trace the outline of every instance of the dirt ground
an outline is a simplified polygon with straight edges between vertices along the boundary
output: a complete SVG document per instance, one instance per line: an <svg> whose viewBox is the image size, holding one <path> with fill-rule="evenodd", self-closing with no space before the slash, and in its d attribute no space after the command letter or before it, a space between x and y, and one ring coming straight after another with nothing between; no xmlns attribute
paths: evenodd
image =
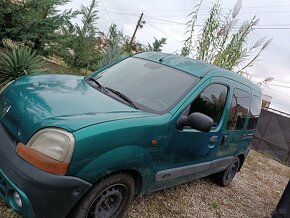
<svg viewBox="0 0 290 218"><path fill-rule="evenodd" d="M279 200L290 177L290 168L279 163L265 156L254 151L251 151L241 171L234 179L229 187L223 188L216 185L209 179L202 179L194 181L190 183L174 187L150 194L141 198L136 198L125 217L130 218L140 217L153 218L208 217L269 217ZM11 218L19 218L16 214L5 206L4 202L0 202L0 217Z"/></svg>

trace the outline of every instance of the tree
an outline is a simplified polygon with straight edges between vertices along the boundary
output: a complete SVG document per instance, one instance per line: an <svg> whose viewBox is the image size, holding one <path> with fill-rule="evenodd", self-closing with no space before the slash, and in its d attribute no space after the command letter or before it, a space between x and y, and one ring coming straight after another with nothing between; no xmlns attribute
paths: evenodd
<svg viewBox="0 0 290 218"><path fill-rule="evenodd" d="M72 68L92 71L99 67L112 62L128 54L136 53L147 48L135 40L130 45L130 37L123 34L123 32L119 31L116 25L113 23L107 33L100 32L97 27L98 15L98 0L92 0L89 6L82 5L79 11L67 10L61 13L57 8L59 6L67 4L70 0L27 0L23 1L15 0L0 0L0 47L1 45L1 40L7 38L16 42L20 42L36 51L38 53L45 56L53 56L60 57ZM148 44L148 50L160 51L166 42L165 37L159 40L155 38L155 40L152 44ZM80 24L73 22L72 18L79 16L81 20Z"/></svg>
<svg viewBox="0 0 290 218"><path fill-rule="evenodd" d="M130 42L130 37L125 35L120 31L118 30L116 25L112 23L107 34L103 33L98 37L98 47L102 52L102 57L98 63L98 68L105 66L127 55L140 52L145 50L148 51L154 51L158 52L162 51L162 47L166 44L166 38L161 38L159 41L156 37L152 45L148 43L148 46L145 46L135 40L134 40L132 44Z"/></svg>
<svg viewBox="0 0 290 218"><path fill-rule="evenodd" d="M131 47L132 46L128 47L129 40L122 32L117 29L117 25L112 23L107 34L103 33L101 33L101 35L98 39L98 48L101 49L102 53L102 57L98 62L97 68L100 68L105 66L123 57L127 54L131 53L132 49Z"/></svg>
<svg viewBox="0 0 290 218"><path fill-rule="evenodd" d="M69 2L69 0L28 0L24 1L4 0L0 0L0 41L7 38L17 42L22 42L26 45L28 45L42 54L48 55L57 49L58 43L57 43L63 36L59 34L59 28L67 23L72 18L76 16L78 12L74 12L71 10L66 10L62 13L56 8Z"/></svg>
<svg viewBox="0 0 290 218"><path fill-rule="evenodd" d="M259 40L252 46L248 48L247 43L248 35L253 31L253 27L257 25L259 20L254 16L252 19L245 21L238 27L238 15L240 11L242 3L241 0L237 2L233 10L229 10L226 16L222 16L220 1L218 1L213 5L207 18L199 34L196 36L194 29L195 29L195 24L197 19L200 6L202 1L195 7L195 11L190 14L192 17L187 26L187 33L189 33L189 37L185 41L184 46L181 51L182 55L187 56L191 55L199 60L219 66L231 70L236 67L239 73L243 73L244 69L251 67L270 43L270 39L266 40L265 38ZM251 60L246 61L247 57Z"/></svg>
<svg viewBox="0 0 290 218"><path fill-rule="evenodd" d="M102 57L98 63L98 68L100 68L113 62L130 54L137 53L144 50L144 46L140 43L135 40L134 40L132 44L130 42L130 37L126 35L121 31L117 30L117 25L113 24L112 24L109 29L109 30L107 34L103 33L102 32L98 38L98 48L103 52L101 53Z"/></svg>
<svg viewBox="0 0 290 218"><path fill-rule="evenodd" d="M64 36L63 41L58 45L63 48L60 49L58 54L71 66L79 68L86 68L87 70L91 69L95 69L96 63L100 57L100 53L97 48L97 36L98 30L96 26L98 18L98 9L97 11L98 3L96 0L92 0L89 6L82 5L79 14L81 17L81 24L74 24L70 22L63 26L60 34Z"/></svg>
<svg viewBox="0 0 290 218"><path fill-rule="evenodd" d="M154 37L155 41L152 44L152 46L149 42L148 44L148 48L147 46L146 50L149 51L161 52L163 47L166 43L167 38L166 40L166 38L161 38L159 41L158 39Z"/></svg>

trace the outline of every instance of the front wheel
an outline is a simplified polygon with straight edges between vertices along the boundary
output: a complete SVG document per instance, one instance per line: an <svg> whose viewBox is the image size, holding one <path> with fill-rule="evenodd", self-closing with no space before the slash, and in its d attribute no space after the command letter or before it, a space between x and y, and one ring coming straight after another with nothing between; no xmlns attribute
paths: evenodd
<svg viewBox="0 0 290 218"><path fill-rule="evenodd" d="M134 180L131 176L124 174L114 174L102 180L98 183L94 185L92 189L83 197L71 215L76 218L121 218L128 208L134 196L134 192L135 186Z"/></svg>
<svg viewBox="0 0 290 218"><path fill-rule="evenodd" d="M232 162L230 166L223 171L214 175L215 182L219 185L223 187L228 186L235 176L238 171L240 167L240 161L239 157L236 157L234 161Z"/></svg>

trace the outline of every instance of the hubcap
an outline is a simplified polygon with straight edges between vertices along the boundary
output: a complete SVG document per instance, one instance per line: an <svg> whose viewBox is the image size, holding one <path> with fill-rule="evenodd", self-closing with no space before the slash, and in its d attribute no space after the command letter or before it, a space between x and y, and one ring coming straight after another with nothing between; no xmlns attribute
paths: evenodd
<svg viewBox="0 0 290 218"><path fill-rule="evenodd" d="M238 162L234 162L236 163L233 163L226 176L225 181L227 183L231 181L234 177L238 169Z"/></svg>
<svg viewBox="0 0 290 218"><path fill-rule="evenodd" d="M126 186L122 184L117 184L108 188L101 193L94 201L91 205L86 216L88 218L109 218L114 217L115 214L120 207L122 207L123 200L126 196L128 192L128 190Z"/></svg>

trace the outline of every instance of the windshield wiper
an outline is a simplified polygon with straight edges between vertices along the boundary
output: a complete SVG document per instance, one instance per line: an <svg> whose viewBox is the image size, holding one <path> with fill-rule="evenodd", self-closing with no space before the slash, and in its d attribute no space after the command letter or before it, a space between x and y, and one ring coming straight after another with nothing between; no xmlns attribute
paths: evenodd
<svg viewBox="0 0 290 218"><path fill-rule="evenodd" d="M109 87L106 87L104 88L110 91L124 100L136 109L139 109L133 102L129 97L114 89Z"/></svg>
<svg viewBox="0 0 290 218"><path fill-rule="evenodd" d="M85 80L88 82L92 82L96 84L99 88L100 89L101 89L102 91L103 87L97 80L92 77L85 77Z"/></svg>

